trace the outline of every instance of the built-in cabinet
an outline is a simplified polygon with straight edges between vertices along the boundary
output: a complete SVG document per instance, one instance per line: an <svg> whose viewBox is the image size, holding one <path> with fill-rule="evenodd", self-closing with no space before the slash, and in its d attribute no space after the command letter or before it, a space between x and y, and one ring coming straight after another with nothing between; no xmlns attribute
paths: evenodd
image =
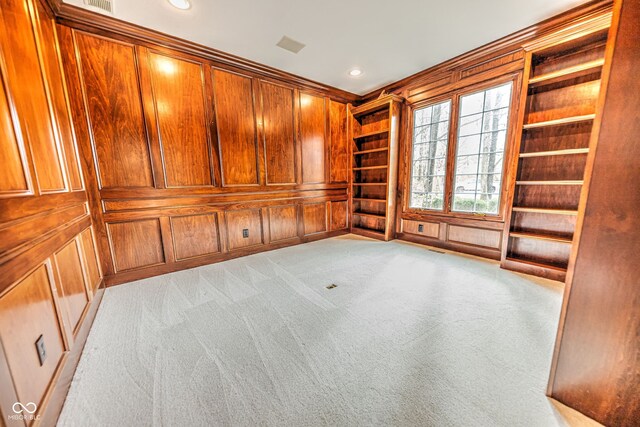
<svg viewBox="0 0 640 427"><path fill-rule="evenodd" d="M516 143L518 155L513 165L513 203L505 225L506 230L502 262L503 267L564 282L571 252L582 187L585 179L585 167L590 147L591 136L600 86L610 20L604 19L574 34L539 42L527 47L520 120L517 126L520 135Z"/></svg>
<svg viewBox="0 0 640 427"><path fill-rule="evenodd" d="M403 98L393 95L386 95L351 110L351 133L352 175L351 180L352 192L352 217L351 232L387 241L395 238L395 223L398 173L398 158L401 114Z"/></svg>

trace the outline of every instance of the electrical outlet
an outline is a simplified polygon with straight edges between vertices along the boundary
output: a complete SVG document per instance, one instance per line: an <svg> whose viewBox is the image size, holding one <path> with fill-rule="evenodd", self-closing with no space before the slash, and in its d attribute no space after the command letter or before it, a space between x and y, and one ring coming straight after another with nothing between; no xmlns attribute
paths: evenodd
<svg viewBox="0 0 640 427"><path fill-rule="evenodd" d="M418 227L418 232L424 232L424 226L423 224L419 224Z"/></svg>
<svg viewBox="0 0 640 427"><path fill-rule="evenodd" d="M41 335L37 340L35 343L36 348L38 355L39 361L41 367L43 365L46 359L47 355L43 335Z"/></svg>
<svg viewBox="0 0 640 427"><path fill-rule="evenodd" d="M243 237L244 238L248 238L249 236L249 229L243 229L242 233Z"/></svg>

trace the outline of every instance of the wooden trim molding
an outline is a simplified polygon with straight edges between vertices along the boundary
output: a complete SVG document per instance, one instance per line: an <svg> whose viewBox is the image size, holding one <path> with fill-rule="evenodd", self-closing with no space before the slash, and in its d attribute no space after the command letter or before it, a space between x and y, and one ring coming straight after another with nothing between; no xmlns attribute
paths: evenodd
<svg viewBox="0 0 640 427"><path fill-rule="evenodd" d="M65 3L61 0L40 0L46 2L55 15L57 22L73 28L85 30L95 33L107 33L134 39L139 43L153 47L158 46L176 50L209 60L219 65L232 66L242 71L255 73L262 77L293 83L307 89L321 92L334 99L346 102L353 102L359 99L358 95L290 73L212 48L123 21L118 19L96 13Z"/></svg>
<svg viewBox="0 0 640 427"><path fill-rule="evenodd" d="M496 58L507 58L522 50L524 46L535 40L550 36L562 30L569 30L573 27L600 17L611 12L613 0L593 0L560 14L465 53L446 61L363 95L359 100L363 103L375 98L383 91L390 93L400 94L412 87L416 87L420 84L426 84L445 78L445 74L456 71L459 79L465 77L464 72L473 66L478 66ZM449 83L447 81L440 84Z"/></svg>

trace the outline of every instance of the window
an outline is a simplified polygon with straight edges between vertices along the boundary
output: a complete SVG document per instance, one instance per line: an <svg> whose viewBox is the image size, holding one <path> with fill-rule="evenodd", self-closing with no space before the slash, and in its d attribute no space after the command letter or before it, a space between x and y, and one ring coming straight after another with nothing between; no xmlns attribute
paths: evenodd
<svg viewBox="0 0 640 427"><path fill-rule="evenodd" d="M423 209L444 210L444 201L445 187L451 101L443 102L415 110L414 115L413 149L412 164L411 196L410 207Z"/></svg>
<svg viewBox="0 0 640 427"><path fill-rule="evenodd" d="M484 91L462 96L460 100L460 113L457 143L455 175L453 190L453 211L494 214L498 214L502 180L502 174L512 86L512 82Z"/></svg>
<svg viewBox="0 0 640 427"><path fill-rule="evenodd" d="M507 139L513 81L487 89L459 95L455 93L447 100L415 109L413 113L413 138L409 208L418 209L467 214L478 213L496 216L499 212L505 147ZM458 112L456 120L450 125L452 107ZM455 147L449 147L450 135L455 135ZM448 161L448 156L455 157Z"/></svg>

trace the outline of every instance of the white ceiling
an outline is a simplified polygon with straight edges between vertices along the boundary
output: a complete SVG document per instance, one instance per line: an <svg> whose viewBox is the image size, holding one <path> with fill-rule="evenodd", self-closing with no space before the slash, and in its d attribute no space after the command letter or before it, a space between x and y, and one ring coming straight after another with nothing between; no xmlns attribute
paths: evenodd
<svg viewBox="0 0 640 427"><path fill-rule="evenodd" d="M175 9L165 0L114 0L116 18L189 40L358 94L364 94L533 24L585 2L584 0L268 0L191 0L192 8L186 11ZM296 55L275 46L284 34L307 45ZM364 74L358 78L348 77L348 71L354 67L362 68ZM63 0L67 3L83 6L83 0Z"/></svg>

